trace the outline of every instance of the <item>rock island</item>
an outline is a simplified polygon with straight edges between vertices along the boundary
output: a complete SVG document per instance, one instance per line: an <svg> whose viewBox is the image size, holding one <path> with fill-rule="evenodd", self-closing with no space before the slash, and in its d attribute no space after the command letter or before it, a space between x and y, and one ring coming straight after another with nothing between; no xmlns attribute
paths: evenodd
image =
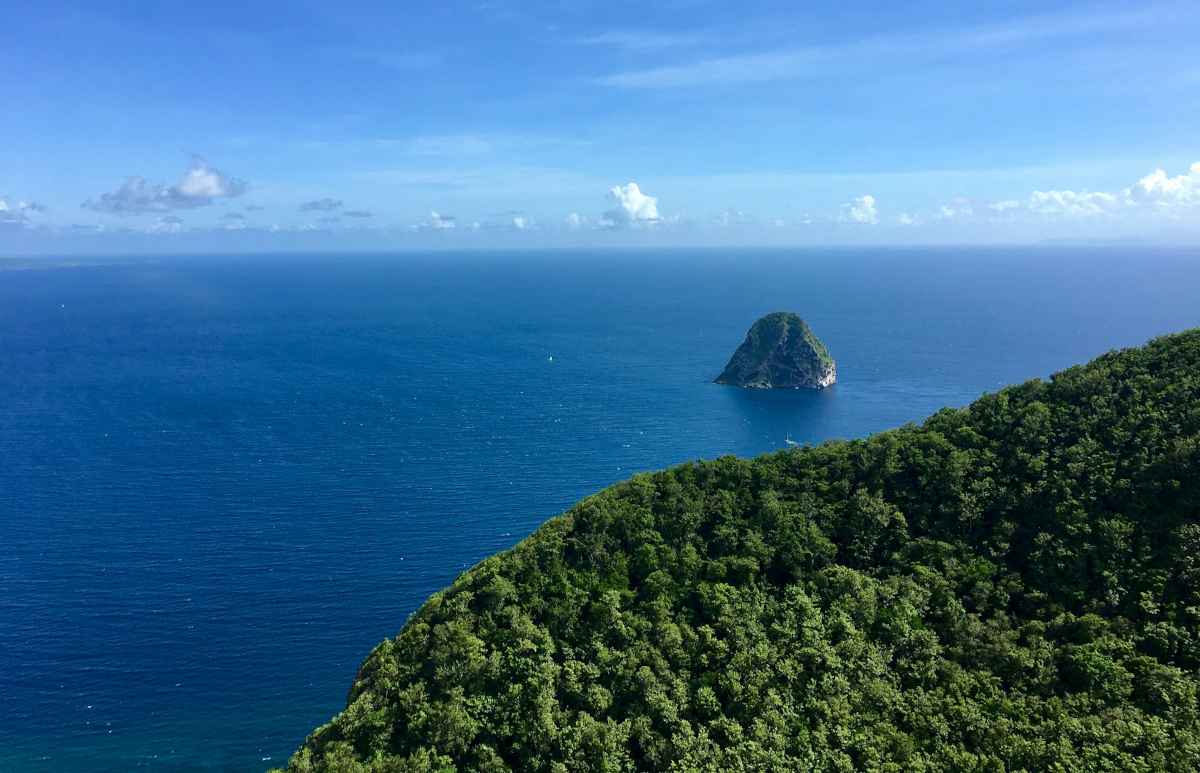
<svg viewBox="0 0 1200 773"><path fill-rule="evenodd" d="M763 388L825 388L836 381L835 362L824 345L800 316L792 312L775 312L762 317L752 325L742 345L736 350L722 373L714 379L715 383L724 385Z"/></svg>

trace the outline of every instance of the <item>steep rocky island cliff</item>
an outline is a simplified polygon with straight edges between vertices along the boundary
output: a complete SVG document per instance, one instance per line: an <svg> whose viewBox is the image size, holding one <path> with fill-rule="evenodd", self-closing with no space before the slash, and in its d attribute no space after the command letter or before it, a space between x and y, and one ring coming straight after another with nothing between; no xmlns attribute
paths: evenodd
<svg viewBox="0 0 1200 773"><path fill-rule="evenodd" d="M785 451L748 460L726 457L640 475L587 498L510 550L485 560L428 600L393 639L380 643L359 668L344 712L312 734L287 765L291 773L583 773L804 772L1198 771L1200 754L1200 330L1192 330L983 396L967 409L944 409L925 421L863 439Z"/></svg>
<svg viewBox="0 0 1200 773"><path fill-rule="evenodd" d="M791 312L775 312L762 317L752 325L743 343L734 353L723 372L713 380L718 384L733 386L764 388L825 388L836 381L835 362L824 345L800 316Z"/></svg>

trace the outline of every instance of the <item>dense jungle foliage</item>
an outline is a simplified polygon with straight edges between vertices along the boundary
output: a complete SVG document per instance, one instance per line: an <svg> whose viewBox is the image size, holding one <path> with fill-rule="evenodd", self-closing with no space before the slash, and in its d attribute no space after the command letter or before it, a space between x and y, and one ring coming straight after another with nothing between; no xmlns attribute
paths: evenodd
<svg viewBox="0 0 1200 773"><path fill-rule="evenodd" d="M394 640L379 644L360 668L344 712L312 735L290 761L288 771L547 771L989 771L1196 771L1200 763L1200 331L1192 330L985 396L967 409L945 409L918 426L746 460L728 457L637 476L584 500L508 552L487 559L427 601Z"/></svg>

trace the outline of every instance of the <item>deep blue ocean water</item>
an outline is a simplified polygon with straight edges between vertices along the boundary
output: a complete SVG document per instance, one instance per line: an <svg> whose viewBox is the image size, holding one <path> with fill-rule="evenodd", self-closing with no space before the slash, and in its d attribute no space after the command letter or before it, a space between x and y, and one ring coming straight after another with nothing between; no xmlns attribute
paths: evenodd
<svg viewBox="0 0 1200 773"><path fill-rule="evenodd" d="M796 442L867 436L1011 383L1048 374L1106 351L1200 324L1200 250L971 249L969 250L717 250L700 252L530 253L161 258L0 271L0 771L258 771L283 763L308 733L341 709L356 667L372 646L396 632L422 600L479 559L510 546L587 494L639 471L722 454L757 455ZM836 357L839 382L824 392L739 390L709 384L757 317L776 309L801 312Z"/></svg>

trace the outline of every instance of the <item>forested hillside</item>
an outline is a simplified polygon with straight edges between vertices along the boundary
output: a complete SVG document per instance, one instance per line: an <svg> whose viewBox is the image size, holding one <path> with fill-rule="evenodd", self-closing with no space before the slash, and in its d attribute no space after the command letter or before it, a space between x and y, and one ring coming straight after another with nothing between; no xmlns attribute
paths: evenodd
<svg viewBox="0 0 1200 773"><path fill-rule="evenodd" d="M289 763L288 771L772 771L1195 771L1200 764L1200 331L1192 330L985 396L965 410L943 409L920 426L746 460L729 457L637 476L584 500L515 547L474 567L424 605L400 631L369 654L354 683L345 712L310 737Z"/></svg>

